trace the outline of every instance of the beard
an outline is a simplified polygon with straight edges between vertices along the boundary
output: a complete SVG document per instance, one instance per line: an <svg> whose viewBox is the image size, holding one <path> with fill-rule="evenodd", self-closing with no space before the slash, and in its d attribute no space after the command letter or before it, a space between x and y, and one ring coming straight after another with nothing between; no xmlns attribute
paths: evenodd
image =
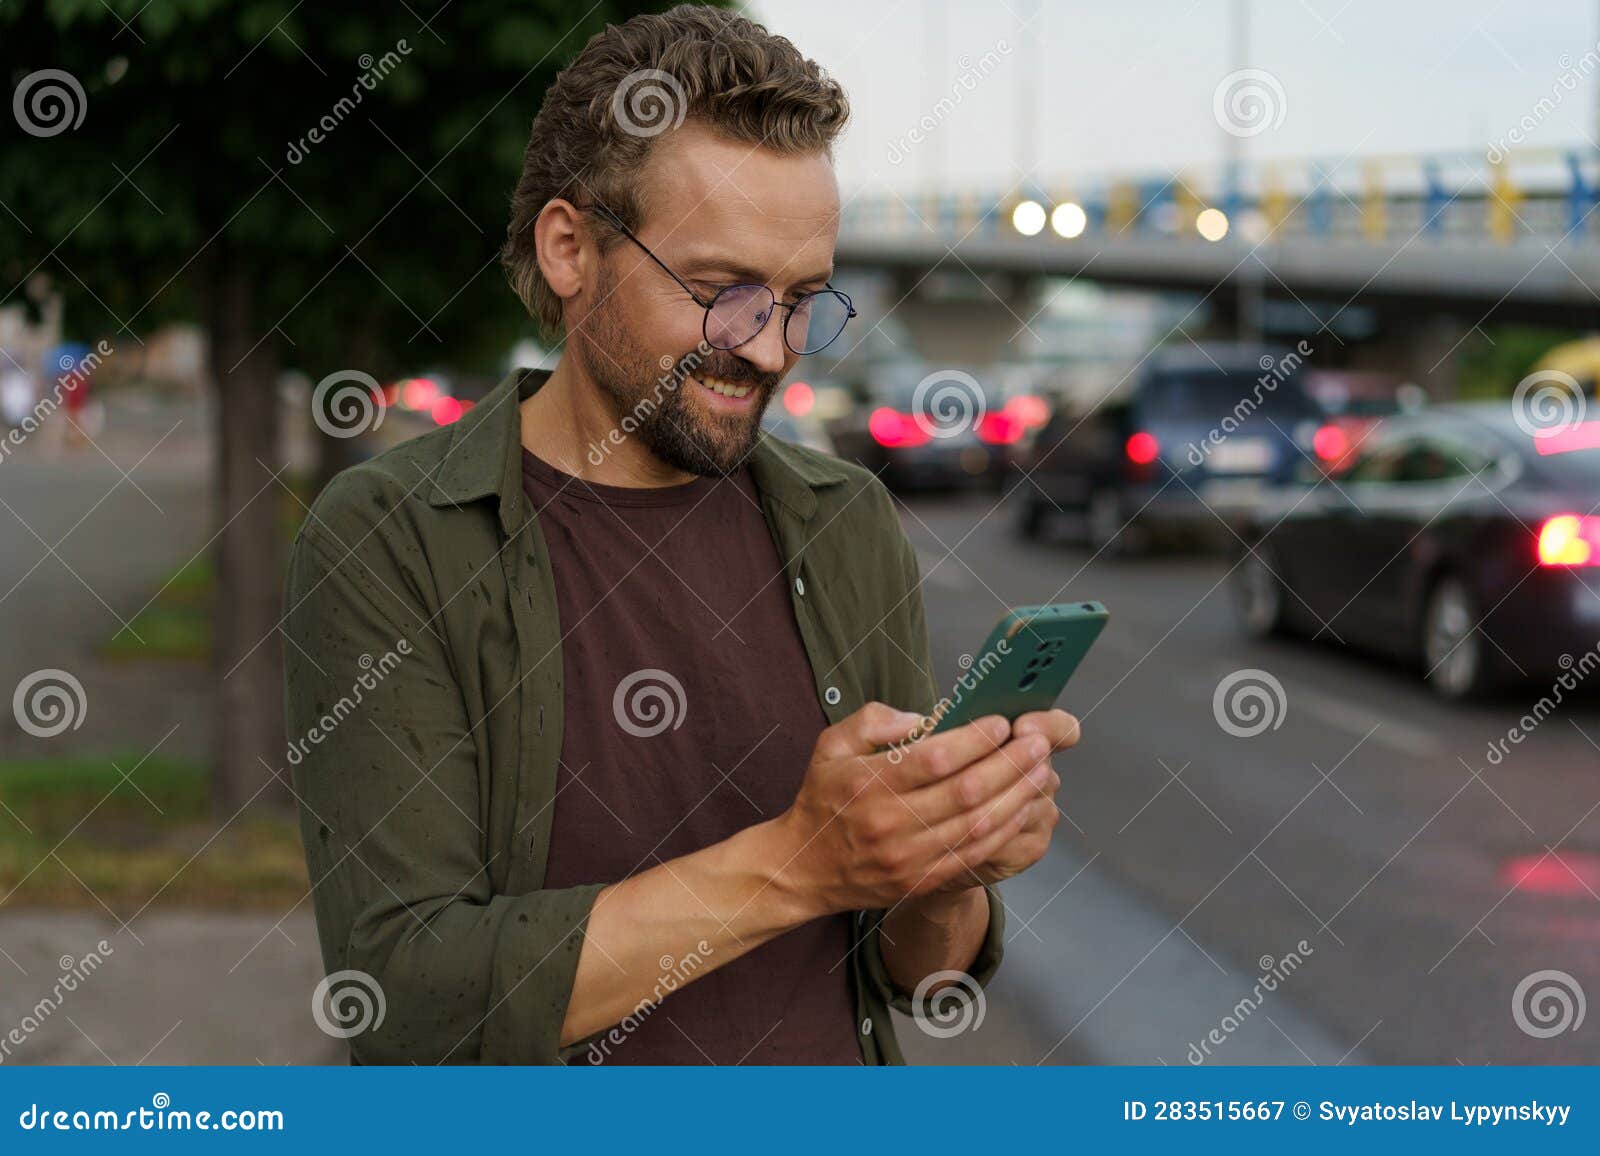
<svg viewBox="0 0 1600 1156"><path fill-rule="evenodd" d="M667 466L699 476L727 476L742 466L759 437L761 417L777 390L783 374L764 373L731 352L701 346L675 359L668 356L651 356L625 324L608 275L597 293L602 302L586 317L580 329L587 371L609 402L619 425L627 419L627 432ZM749 412L738 416L715 413L695 395L698 388L690 377L702 373L736 385L747 384L755 390Z"/></svg>

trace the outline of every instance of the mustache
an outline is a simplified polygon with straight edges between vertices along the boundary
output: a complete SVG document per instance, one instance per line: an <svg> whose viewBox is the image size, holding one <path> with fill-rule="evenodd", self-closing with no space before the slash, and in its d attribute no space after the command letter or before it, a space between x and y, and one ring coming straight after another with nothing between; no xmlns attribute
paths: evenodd
<svg viewBox="0 0 1600 1156"><path fill-rule="evenodd" d="M715 377L733 384L751 384L766 392L774 390L781 381L783 375L779 373L765 373L757 370L748 363L741 360L728 364L719 364L706 360L699 360L692 354L679 361L676 371L684 375L699 376L703 375Z"/></svg>

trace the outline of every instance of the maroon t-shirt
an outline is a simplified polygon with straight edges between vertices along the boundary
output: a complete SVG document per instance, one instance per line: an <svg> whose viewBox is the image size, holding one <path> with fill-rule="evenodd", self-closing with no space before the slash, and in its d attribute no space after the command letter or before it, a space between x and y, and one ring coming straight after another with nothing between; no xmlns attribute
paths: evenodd
<svg viewBox="0 0 1600 1156"><path fill-rule="evenodd" d="M552 888L621 880L778 816L793 802L818 735L827 724L794 615L780 557L748 471L657 489L588 484L523 451L523 480L549 550L563 637L564 731L545 885ZM807 923L712 971L693 958L693 943L663 969L665 1001L629 1023L621 1043L604 1043L577 1061L637 1064L827 1064L860 1062L851 974L849 917L843 914Z"/></svg>

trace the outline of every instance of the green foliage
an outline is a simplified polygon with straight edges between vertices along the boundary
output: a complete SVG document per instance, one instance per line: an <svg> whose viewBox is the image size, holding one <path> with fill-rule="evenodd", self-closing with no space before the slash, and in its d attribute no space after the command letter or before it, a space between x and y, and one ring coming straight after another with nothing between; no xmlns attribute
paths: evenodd
<svg viewBox="0 0 1600 1156"><path fill-rule="evenodd" d="M409 3L297 3L293 0L16 0L0 4L0 54L8 89L0 143L0 303L18 299L28 275L43 271L66 297L68 332L76 338L107 335L118 346L169 318L200 319L222 268L247 268L261 339L281 343L285 361L316 377L338 368L358 368L381 375L441 362L484 372L531 322L504 283L496 256L505 234L508 202L533 116L554 73L607 23L666 5L604 0L593 7L550 0L413 0ZM51 136L30 135L8 114L19 82L41 69L64 69L83 87L83 123Z"/></svg>
<svg viewBox="0 0 1600 1156"><path fill-rule="evenodd" d="M1576 331L1521 325L1487 326L1487 338L1464 342L1460 352L1460 393L1466 398L1488 398L1509 396L1518 383L1531 371L1534 364L1551 348L1584 336Z"/></svg>

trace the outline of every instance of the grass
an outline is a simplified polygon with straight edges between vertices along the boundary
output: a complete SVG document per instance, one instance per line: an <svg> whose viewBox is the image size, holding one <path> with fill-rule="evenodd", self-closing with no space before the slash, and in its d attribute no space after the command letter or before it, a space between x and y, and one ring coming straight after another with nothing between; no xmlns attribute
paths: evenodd
<svg viewBox="0 0 1600 1156"><path fill-rule="evenodd" d="M297 825L291 817L264 811L228 823L212 814L207 772L198 764L153 756L140 763L138 754L124 757L69 756L47 760L0 762L0 907L108 908L125 920L149 904L164 906L286 909L305 896L309 886Z"/></svg>

